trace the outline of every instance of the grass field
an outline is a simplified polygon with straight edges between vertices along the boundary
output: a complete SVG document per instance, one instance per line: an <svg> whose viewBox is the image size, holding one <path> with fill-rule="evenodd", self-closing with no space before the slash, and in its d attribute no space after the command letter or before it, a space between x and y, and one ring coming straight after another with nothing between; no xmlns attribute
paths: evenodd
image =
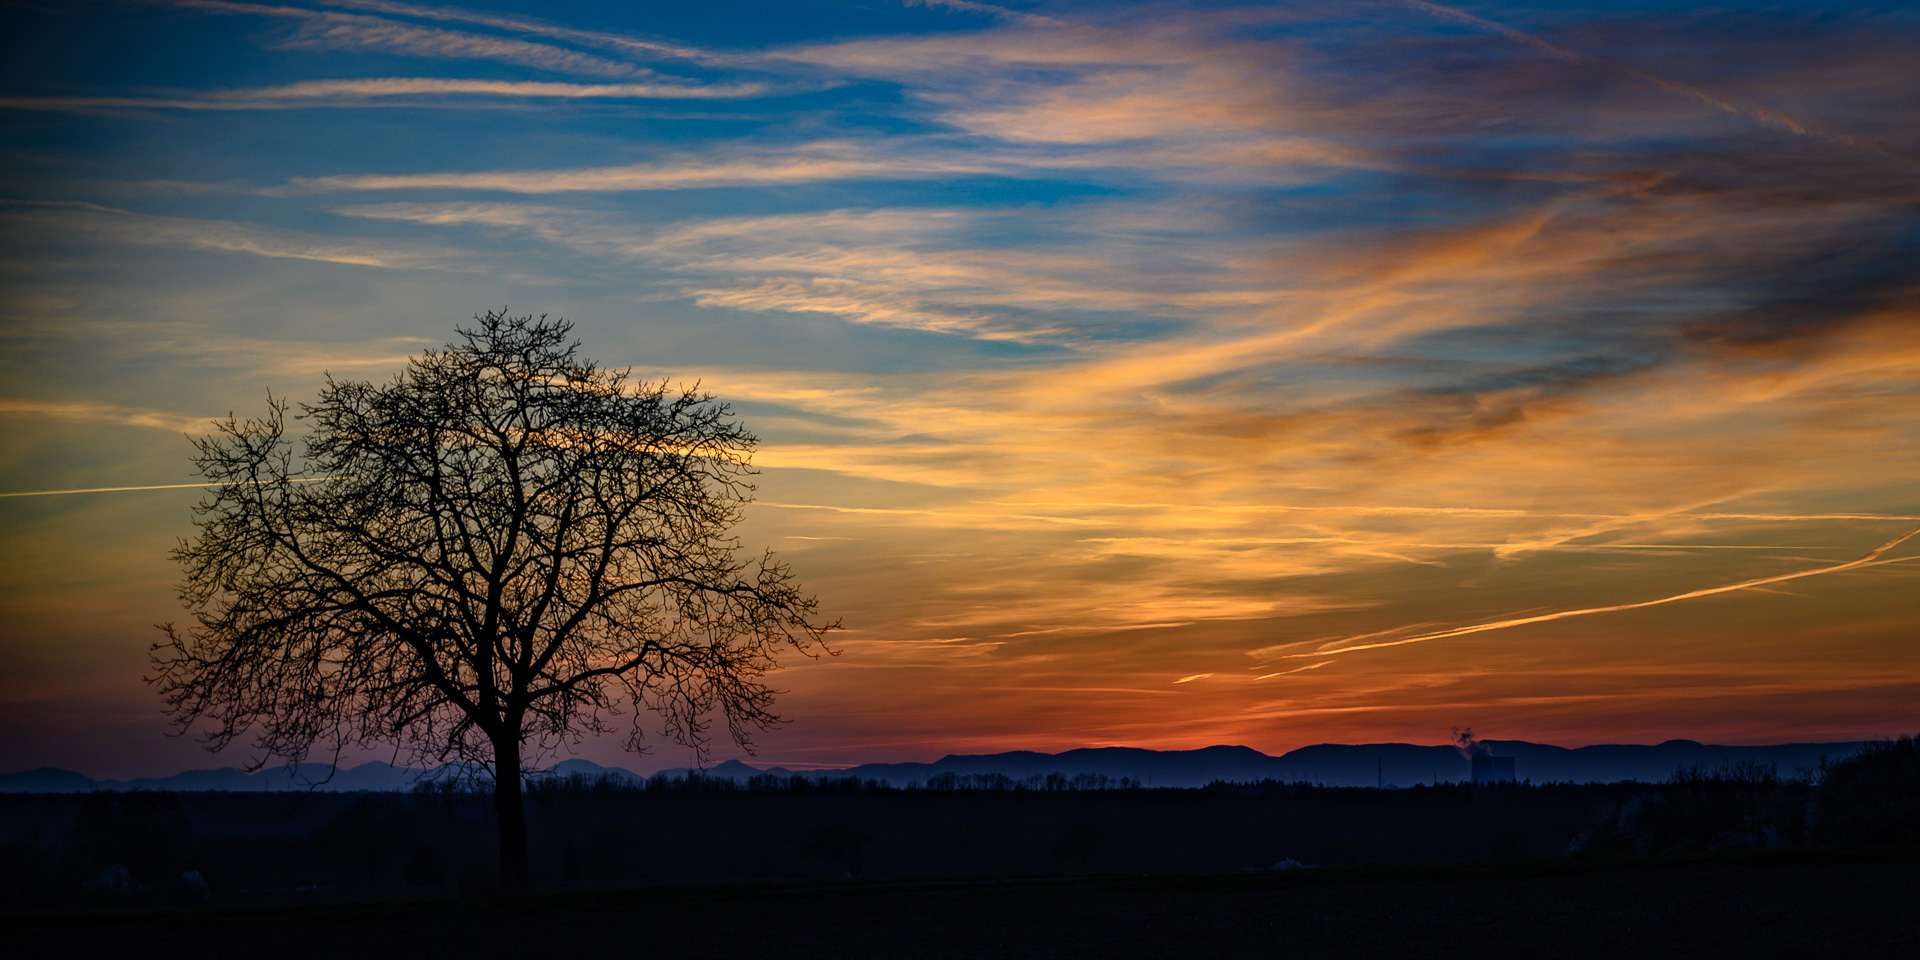
<svg viewBox="0 0 1920 960"><path fill-rule="evenodd" d="M1799 851L1667 859L1518 861L1469 865L1272 871L1210 874L871 882L687 885L540 893L518 898L316 903L294 906L13 916L3 922L11 956L360 958L456 956L519 957L1239 957L1243 956L1908 957L1920 955L1920 921L1912 892L1920 889L1920 853L1851 854Z"/></svg>

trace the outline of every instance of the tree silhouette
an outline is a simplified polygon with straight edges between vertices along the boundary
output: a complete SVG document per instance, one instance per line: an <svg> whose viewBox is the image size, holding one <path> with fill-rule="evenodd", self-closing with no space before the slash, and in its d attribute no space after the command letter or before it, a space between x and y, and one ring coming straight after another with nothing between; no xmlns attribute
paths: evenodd
<svg viewBox="0 0 1920 960"><path fill-rule="evenodd" d="M173 551L185 570L179 593L195 622L185 630L168 623L151 656L168 711L182 731L200 723L213 750L250 734L261 754L299 761L326 747L335 761L349 744L390 744L424 761L475 761L492 776L499 831L501 884L513 889L529 882L521 772L530 761L587 733L607 732L618 714L631 714L630 748L640 749L645 714L659 715L667 737L702 752L715 714L743 747L751 731L777 721L764 677L782 648L816 656L828 625L771 552L743 559L732 530L752 492L750 454L757 441L709 394L637 381L579 358L566 321L489 312L445 349L425 351L389 384L327 379L317 404L299 406L309 431L299 444L288 437L288 403L270 396L264 418L222 420L193 460L213 489L196 512L197 536Z"/></svg>

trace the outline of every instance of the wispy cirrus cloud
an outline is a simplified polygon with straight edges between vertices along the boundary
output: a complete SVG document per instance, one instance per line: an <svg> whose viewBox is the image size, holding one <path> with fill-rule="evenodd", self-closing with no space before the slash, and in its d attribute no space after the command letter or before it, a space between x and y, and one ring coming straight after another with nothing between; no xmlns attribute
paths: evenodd
<svg viewBox="0 0 1920 960"><path fill-rule="evenodd" d="M1108 23L1038 18L1013 22L994 30L922 37L859 40L780 51L783 57L844 73L902 82L944 122L962 130L1011 142L1090 145L1152 140L1263 143L1311 128L1318 95L1301 84L1297 53L1286 44L1250 43L1215 18L1200 15L1176 19L1139 18Z"/></svg>
<svg viewBox="0 0 1920 960"><path fill-rule="evenodd" d="M1691 83L1673 79L1604 58L1559 46L1511 26L1471 14L1458 8L1419 0L1406 0L1408 6L1444 18L1481 27L1537 50L1547 56L1576 65L1592 66L1646 82L1671 93L1694 100L1720 111L1752 120L1762 125L1809 137L1818 137L1856 148L1916 161L1920 158L1887 143L1843 128L1819 118L1798 116L1762 105L1729 98Z"/></svg>
<svg viewBox="0 0 1920 960"><path fill-rule="evenodd" d="M84 237L98 242L127 243L252 254L265 257L305 260L388 269L474 270L469 257L444 248L412 246L337 238L243 222L155 215L79 202L53 203L13 203L0 205L0 219L14 231L35 231L44 236Z"/></svg>
<svg viewBox="0 0 1920 960"><path fill-rule="evenodd" d="M432 6L383 0L320 0L326 6L440 21L469 23L525 34L602 47L636 55L659 57L711 64L735 63L747 58L741 55L721 52L685 44L673 43L616 33L578 29L525 17L511 16L454 7Z"/></svg>
<svg viewBox="0 0 1920 960"><path fill-rule="evenodd" d="M780 463L918 483L965 486L969 476L992 475L1015 490L1094 493L1076 477L1137 498L1135 483L1170 483L1208 510L1266 494L1244 471L1270 468L1319 488L1401 488L1409 505L1471 501L1483 493L1429 495L1381 478L1415 464L1461 463L1460 475L1418 474L1436 491L1474 491L1476 473L1561 474L1526 448L1587 449L1559 512L1607 514L1572 524L1486 507L1486 515L1527 520L1445 542L1487 542L1508 559L1691 512L1807 471L1770 458L1730 476L1716 466L1740 434L1702 445L1694 435L1767 409L1818 410L1904 382L1912 354L1893 319L1857 314L1831 328L1832 346L1794 372L1747 368L1747 347L1722 349L1694 334L1702 313L1682 325L1621 328L1638 361L1595 365L1580 356L1596 347L1574 337L1572 358L1554 359L1556 329L1536 326L1543 303L1572 313L1620 288L1697 290L1704 277L1743 277L1794 257L1810 233L1848 231L1851 220L1811 210L1798 233L1722 255L1700 251L1738 215L1695 200L1581 208L1384 244L1360 241L1336 257L1324 245L1294 274L1281 258L1243 257L1240 267L1186 272L1199 289L1112 282L1114 277L1145 278L1127 244L1088 228L1103 216L1076 210L1082 231L1060 244L1024 217L1036 250L969 252L963 240L983 219L978 211L856 212L765 218L725 218L636 232L565 208L475 204L374 205L349 213L431 224L508 226L595 255L640 260L692 278L684 289L707 303L828 312L867 322L915 322L909 310L938 302L956 332L970 319L955 303L1006 316L1015 305L1051 308L1022 318L1022 333L1073 345L1072 356L1034 371L916 378L896 389L868 375L834 390L817 375L786 389L724 371L709 375L744 392L867 426L840 430L831 443L781 448ZM1624 479L1596 466L1605 450L1626 450L1636 417L1688 438L1660 468L1687 497L1655 494L1628 513L1594 510ZM1536 362L1429 362L1431 386L1409 388L1406 362L1328 361L1443 350L1452 336L1551 348ZM1157 331L1138 326L1111 340L1069 335L1058 311L1069 307L1158 314L1180 322ZM1814 445L1871 448L1871 437L1828 434ZM1283 385L1304 375L1315 387L1292 402ZM899 443L937 423L937 443ZM1621 459L1619 468L1647 472L1647 458ZM1344 532L1304 530L1285 536L1344 536ZM1163 234L1139 232L1143 251ZM1787 468L1767 481L1763 462Z"/></svg>
<svg viewBox="0 0 1920 960"><path fill-rule="evenodd" d="M723 157L686 156L662 162L556 170L481 171L311 177L291 180L291 189L309 191L463 190L527 194L677 190L774 184L798 184L845 180L908 179L1003 172L1005 163L953 153L876 153L853 141L823 141L782 150L737 151Z"/></svg>
<svg viewBox="0 0 1920 960"><path fill-rule="evenodd" d="M215 110L219 111L363 107L384 105L470 108L488 102L507 103L546 100L718 100L758 97L771 90L766 84L613 83L602 84L411 77L374 78L306 81L276 86L125 96L64 96L0 97L0 109L65 111L119 109Z"/></svg>
<svg viewBox="0 0 1920 960"><path fill-rule="evenodd" d="M1169 256L1162 241L1172 223L1135 211L1082 208L1043 221L1029 212L959 209L835 210L792 215L706 218L641 229L600 213L547 205L458 202L367 204L339 208L348 215L449 227L469 226L512 229L593 257L655 265L682 277L684 294L699 304L744 310L829 314L859 323L943 332L987 340L1068 343L1120 336L1145 324L1191 322L1234 307L1266 302L1276 291L1247 269L1210 260L1198 249ZM1205 212L1186 208L1176 214L1189 229ZM1026 241L1011 249L1004 238L1015 227L1026 231ZM1125 312L1138 317L1117 330L1115 317ZM1133 265L1124 278L1115 279L1117 262ZM1253 288L1233 289L1236 280Z"/></svg>
<svg viewBox="0 0 1920 960"><path fill-rule="evenodd" d="M1912 381L1914 347L1895 347L1883 326L1840 337L1826 359L1805 363L1802 389L1705 355L1644 377L1628 394L1580 406L1551 421L1523 421L1505 435L1443 448L1396 447L1393 435L1405 429L1383 411L1326 410L1282 433L1249 432L1232 411L1216 408L1206 420L1207 441L1194 443L1193 417L1172 419L1136 405L1123 414L1044 388L1049 374L954 377L948 389L893 390L869 378L836 392L817 375L793 378L787 388L760 375L707 370L702 378L730 395L795 404L861 426L828 445L769 445L767 463L934 487L978 489L985 479L1010 494L1000 516L980 510L977 501L865 520L844 514L807 530L853 530L884 539L888 529L1047 529L1030 515L1054 516L1084 531L1066 540L1026 541L1026 549L1056 570L1103 570L1146 597L1168 598L1208 584L1253 601L1295 578L1328 578L1410 562L1478 570L1484 558L1532 564L1549 555L1646 555L1648 543L1700 556L1739 553L1745 569L1806 568L1789 542L1751 539L1759 528L1793 526L1802 533L1898 521L1911 514L1842 514L1714 509L1847 484L1844 465L1884 449L1896 423L1848 434L1830 434L1821 422L1827 411ZM1082 506L1019 494L1139 494L1143 489L1178 490L1180 497L1156 503L1095 500ZM1009 593L997 609L1035 627L1072 622ZM1738 425L1757 419L1796 439L1763 451L1738 435ZM1841 548L1815 532L1805 543L1815 555ZM1259 503L1284 493L1279 484L1295 485L1292 504ZM961 579L1006 584L1006 571ZM900 444L897 439L931 433L938 443ZM1275 484L1252 483L1249 472L1273 471ZM1165 622L1147 606L1137 608L1140 622ZM1525 478L1525 485L1487 484L1486 477ZM1185 435L1184 449L1155 444ZM1749 580L1783 583L1769 573ZM1353 502L1358 491L1376 502Z"/></svg>
<svg viewBox="0 0 1920 960"><path fill-rule="evenodd" d="M1287 658L1323 657L1447 639L1496 630L1503 630L1573 618L1629 611L1762 587L1805 578L1849 571L1881 563L1906 562L1917 558L1909 557L1881 561L1882 556L1920 533L1920 528L1914 528L1901 534L1852 561L1752 579L1730 584L1693 590L1638 602L1565 610L1475 624L1391 639L1372 640L1367 642L1337 641L1323 645L1314 652L1281 655Z"/></svg>
<svg viewBox="0 0 1920 960"><path fill-rule="evenodd" d="M422 345L380 338L463 297L556 296L596 357L714 389L761 434L762 502L749 509L750 539L804 552L810 586L860 630L831 670L793 671L794 712L846 733L838 744L1205 743L1403 737L1492 714L1545 736L1658 712L1662 737L1742 729L1738 710L1820 726L1857 702L1899 716L1920 677L1887 639L1912 633L1906 554L1834 569L1915 522L1920 276L1913 264L1920 106L1910 18L1861 12L1301 5L1042 5L1015 13L963 2L756 39L756 50L725 50L507 13L375 0L294 6L215 5L318 58L372 52L472 63L491 79L334 78L369 60L289 58L284 82L229 91L118 89L82 105L81 84L28 90L87 117L34 117L49 124L135 125L172 151L113 161L144 185L202 169L193 138L276 136L308 147L294 161L203 164L235 187L196 192L85 184L110 198L29 224L55 255L140 258L123 244L275 256L278 275L317 265L302 291L343 316L272 336L197 325L161 337L138 290L113 298L49 270L10 274L39 292L9 328L14 355L99 354L106 316L131 369L193 369L196 379L316 376L322 365L376 377ZM514 106L511 111L382 113L352 150L268 112L310 104L340 109L292 119L342 125L357 106ZM657 98L759 98L818 91L745 111L539 110L525 106ZM223 290L174 292L172 309L280 318L284 299ZM1441 634L1363 657L1309 652ZM366 285L341 285L326 262L380 267ZM113 405L144 410L132 388L102 380ZM122 110L136 99L178 97L177 112Z"/></svg>
<svg viewBox="0 0 1920 960"><path fill-rule="evenodd" d="M209 13L290 19L298 23L294 32L279 42L288 47L376 50L417 57L493 61L570 75L606 77L644 77L656 72L642 65L532 41L414 24L388 18L299 7L214 0L164 0L169 6Z"/></svg>
<svg viewBox="0 0 1920 960"><path fill-rule="evenodd" d="M17 398L0 398L0 415L31 416L70 421L94 421L158 429L174 432L198 431L206 426L211 418L190 416L166 411L125 406L95 401L60 401Z"/></svg>

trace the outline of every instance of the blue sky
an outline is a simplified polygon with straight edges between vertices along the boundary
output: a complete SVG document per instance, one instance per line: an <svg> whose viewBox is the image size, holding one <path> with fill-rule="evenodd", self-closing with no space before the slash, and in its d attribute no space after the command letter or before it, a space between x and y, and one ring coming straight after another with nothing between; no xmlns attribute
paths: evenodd
<svg viewBox="0 0 1920 960"><path fill-rule="evenodd" d="M313 395L322 373L382 380L473 313L501 306L573 319L589 357L714 389L762 436L762 492L746 535L780 549L848 627L839 657L783 673L789 723L764 741L768 759L797 763L919 758L952 750L1237 742L1275 751L1325 739L1435 740L1455 725L1539 740L1847 738L1910 731L1917 693L1911 542L1849 566L1920 523L1915 385L1920 373L1919 15L1904 5L1802 4L1743 10L1680 5L778 3L462 5L182 2L10 4L2 43L0 492L191 483L185 440L211 417ZM208 762L165 731L142 673L154 622L178 617L166 548L189 532L193 489L0 498L0 720L15 731L0 768L55 763L114 777Z"/></svg>

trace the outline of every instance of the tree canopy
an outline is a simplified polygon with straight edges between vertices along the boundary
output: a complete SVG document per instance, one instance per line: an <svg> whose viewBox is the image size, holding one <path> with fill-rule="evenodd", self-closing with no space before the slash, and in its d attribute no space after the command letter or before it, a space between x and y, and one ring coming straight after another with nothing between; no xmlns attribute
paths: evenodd
<svg viewBox="0 0 1920 960"><path fill-rule="evenodd" d="M358 744L392 744L426 760L479 762L492 772L502 823L503 882L526 881L519 774L528 760L585 734L609 732L616 715L630 716L629 746L640 747L648 715L660 717L666 738L704 750L715 718L744 746L751 732L776 721L765 676L782 648L815 655L831 627L772 553L744 554L733 530L752 494L750 456L757 442L712 395L603 369L579 357L566 321L489 312L445 349L425 351L386 385L328 377L316 403L298 406L305 437L290 437L287 401L270 398L264 417L221 420L193 459L212 489L196 510L197 536L173 552L185 570L179 593L194 621L154 646L155 680L177 725L202 728L214 749L249 736L265 757L296 760Z"/></svg>

